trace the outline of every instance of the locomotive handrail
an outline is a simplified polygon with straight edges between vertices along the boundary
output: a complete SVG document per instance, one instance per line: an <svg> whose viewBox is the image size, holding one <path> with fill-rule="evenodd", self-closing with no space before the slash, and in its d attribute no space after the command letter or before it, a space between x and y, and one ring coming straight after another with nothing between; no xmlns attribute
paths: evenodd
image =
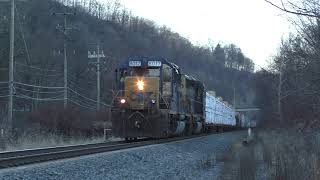
<svg viewBox="0 0 320 180"><path fill-rule="evenodd" d="M203 104L203 102L197 101L191 98L188 99L192 101L193 101L199 104Z"/></svg>
<svg viewBox="0 0 320 180"><path fill-rule="evenodd" d="M159 95L164 102L166 106L166 108L170 109L169 108L169 104L166 100L161 93L160 91L159 94Z"/></svg>

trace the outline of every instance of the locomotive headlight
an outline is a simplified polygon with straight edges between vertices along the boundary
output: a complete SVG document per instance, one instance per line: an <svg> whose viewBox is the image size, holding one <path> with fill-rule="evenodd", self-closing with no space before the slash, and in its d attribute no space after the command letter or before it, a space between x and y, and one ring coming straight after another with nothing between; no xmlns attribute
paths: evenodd
<svg viewBox="0 0 320 180"><path fill-rule="evenodd" d="M156 100L152 99L151 102L153 104L157 103L156 102Z"/></svg>
<svg viewBox="0 0 320 180"><path fill-rule="evenodd" d="M120 102L122 104L123 104L127 101L125 99L121 99Z"/></svg>
<svg viewBox="0 0 320 180"><path fill-rule="evenodd" d="M141 80L140 79L137 83L138 88L140 91L144 90L144 82Z"/></svg>

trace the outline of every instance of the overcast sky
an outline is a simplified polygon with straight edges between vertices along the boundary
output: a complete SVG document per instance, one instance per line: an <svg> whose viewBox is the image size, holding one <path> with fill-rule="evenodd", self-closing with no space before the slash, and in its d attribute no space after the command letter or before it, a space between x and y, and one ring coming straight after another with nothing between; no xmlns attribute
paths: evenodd
<svg viewBox="0 0 320 180"><path fill-rule="evenodd" d="M121 0L119 1L135 15L143 17L152 20L160 25L166 25L174 31L189 39L195 44L203 45L208 43L208 39L212 39L214 44L221 42L225 44L229 43L233 43L240 47L247 57L251 58L256 63L264 67L267 65L266 60L276 53L278 47L282 37L288 36L290 26L282 12L269 5L263 0Z"/></svg>

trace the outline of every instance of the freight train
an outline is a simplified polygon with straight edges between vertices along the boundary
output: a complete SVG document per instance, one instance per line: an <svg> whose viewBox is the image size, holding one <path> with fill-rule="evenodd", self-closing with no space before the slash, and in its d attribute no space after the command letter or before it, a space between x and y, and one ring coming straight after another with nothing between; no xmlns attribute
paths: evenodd
<svg viewBox="0 0 320 180"><path fill-rule="evenodd" d="M125 60L115 71L115 95L113 101L113 107L111 111L112 119L112 126L113 136L120 137L130 140L142 137L162 138L174 136L197 134L210 131L228 129L236 127L238 123L234 109L220 97L216 97L214 93L206 90L204 84L200 81L183 73L177 65L160 57L132 57Z"/></svg>

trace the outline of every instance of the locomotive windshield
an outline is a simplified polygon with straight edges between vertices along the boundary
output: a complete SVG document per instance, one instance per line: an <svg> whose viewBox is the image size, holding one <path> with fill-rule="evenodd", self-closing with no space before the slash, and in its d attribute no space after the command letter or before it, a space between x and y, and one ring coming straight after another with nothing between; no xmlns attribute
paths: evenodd
<svg viewBox="0 0 320 180"><path fill-rule="evenodd" d="M129 76L152 77L160 77L160 69L158 68L130 68L128 69L121 69L119 72L120 81L123 81L125 77Z"/></svg>
<svg viewBox="0 0 320 180"><path fill-rule="evenodd" d="M132 76L136 76L153 77L159 77L160 75L160 70L159 68L157 69L138 68L132 68L128 69L122 70L122 72L120 72L122 76L120 77Z"/></svg>

